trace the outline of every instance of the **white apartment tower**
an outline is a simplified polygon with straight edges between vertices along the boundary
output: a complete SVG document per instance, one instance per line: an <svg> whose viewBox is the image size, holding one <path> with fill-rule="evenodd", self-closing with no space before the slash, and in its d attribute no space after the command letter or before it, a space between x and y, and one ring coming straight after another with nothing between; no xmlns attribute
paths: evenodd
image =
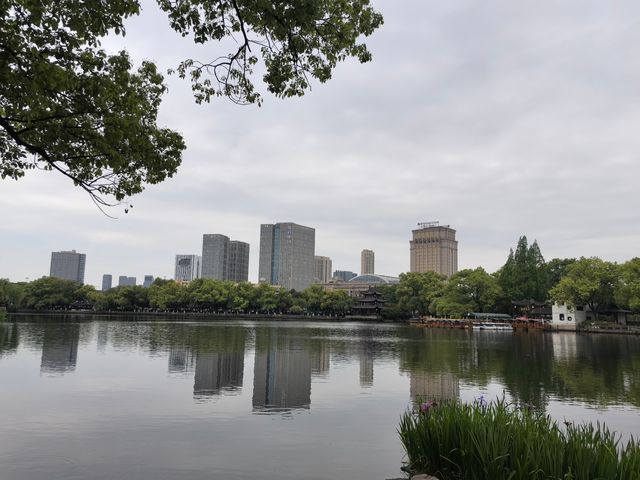
<svg viewBox="0 0 640 480"><path fill-rule="evenodd" d="M191 254L178 254L175 258L174 279L177 281L184 281L188 282L200 278L201 270L201 258L199 255Z"/></svg>

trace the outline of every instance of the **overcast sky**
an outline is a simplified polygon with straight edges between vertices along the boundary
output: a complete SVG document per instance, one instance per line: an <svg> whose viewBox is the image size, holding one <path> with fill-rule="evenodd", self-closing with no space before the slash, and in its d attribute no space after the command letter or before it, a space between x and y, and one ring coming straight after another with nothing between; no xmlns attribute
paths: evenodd
<svg viewBox="0 0 640 480"><path fill-rule="evenodd" d="M0 180L0 276L16 281L48 275L51 251L74 249L87 254L85 282L99 286L103 274L172 277L175 254L201 253L202 233L220 233L251 243L250 280L258 280L259 224L290 221L316 228L316 254L332 257L334 269L359 271L362 248L376 251L376 273L396 275L409 269L409 238L418 221L439 221L457 230L460 268L482 266L492 272L501 266L520 235L538 240L545 258L593 255L620 262L640 255L640 4L637 0L603 2L599 0L504 0L478 1L388 0L375 2L386 22L367 42L374 57L370 64L341 63L329 84L319 85L301 99L278 100L266 94L263 107L240 107L220 98L200 107L192 101L189 83L171 77L158 122L184 134L188 147L177 175L133 198L134 209L126 216L120 207L112 211L117 221L103 216L86 195L61 176L48 172L30 172L21 181ZM197 49L169 29L166 17L147 2L143 14L127 23L127 36L106 41L108 49L126 48L136 60L153 59L164 70L191 56L205 60L226 52L216 43Z"/></svg>

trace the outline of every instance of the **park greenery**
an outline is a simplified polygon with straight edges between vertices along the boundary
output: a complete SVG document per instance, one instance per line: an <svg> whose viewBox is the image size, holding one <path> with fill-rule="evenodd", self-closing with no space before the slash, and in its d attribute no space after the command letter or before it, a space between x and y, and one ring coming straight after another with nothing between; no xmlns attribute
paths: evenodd
<svg viewBox="0 0 640 480"><path fill-rule="evenodd" d="M528 479L586 480L599 479L624 480L636 479L640 468L640 444L633 439L621 445L620 439L603 425L565 423L563 429L547 415L530 405L510 405L503 399L488 404L481 398L470 404L452 401L439 404L428 401L419 404L416 412L407 412L401 418L399 433L408 458L409 469L414 473L428 473L442 480L508 480Z"/></svg>
<svg viewBox="0 0 640 480"><path fill-rule="evenodd" d="M546 263L536 242L529 246L526 237L521 237L515 251L510 252L505 263L497 272L490 274L481 267L461 270L448 279L434 272L400 274L399 283L376 286L385 301L384 318L403 319L421 316L460 318L472 312L512 313L512 301L532 301L565 303L572 306L588 306L597 317L605 309L618 308L640 313L640 257L621 264L608 262L595 257L574 259L554 259ZM102 293L93 287L55 278L44 277L27 283L0 280L0 305L9 310L92 309L102 311L175 311L343 315L349 313L356 300L342 290L326 290L320 285L313 285L302 292L290 291L264 284L222 282L210 279L199 279L187 284L158 278L150 288L139 286L114 288Z"/></svg>
<svg viewBox="0 0 640 480"><path fill-rule="evenodd" d="M140 0L79 2L71 0L1 0L0 5L0 178L20 179L30 169L40 168L60 172L85 190L100 204L107 205L106 196L119 201L175 174L186 146L181 134L157 124L158 107L167 88L160 67L148 59L136 66L127 51L112 53L101 48L101 41L108 35L125 35L125 20L143 13ZM268 2L260 0L182 0L178 1L156 0L157 5L168 17L170 27L176 35L191 37L196 44L216 44L208 61L187 58L168 71L190 80L196 103L208 102L214 97L226 97L239 104L261 103L260 89L254 85L254 70L261 72L266 89L277 97L302 96L310 87L312 81L327 82L338 62L351 57L362 63L372 58L361 37L371 35L382 23L382 16L371 7L368 0L304 0Z"/></svg>
<svg viewBox="0 0 640 480"><path fill-rule="evenodd" d="M345 315L351 308L353 301L344 291L325 291L320 285L314 285L301 292L289 291L266 284L253 285L249 283L238 283L208 279L198 279L188 283L157 279L148 289L141 286L120 286L102 292L89 285L82 285L76 282L50 277L44 277L28 283L12 283L0 279L0 305L4 304L9 311L22 310L66 310L70 309L124 312L146 311L173 312L290 314Z"/></svg>

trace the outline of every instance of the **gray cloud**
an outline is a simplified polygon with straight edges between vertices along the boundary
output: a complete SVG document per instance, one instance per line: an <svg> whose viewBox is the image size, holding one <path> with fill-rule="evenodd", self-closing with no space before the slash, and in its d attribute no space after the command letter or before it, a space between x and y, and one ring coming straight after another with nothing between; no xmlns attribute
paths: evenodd
<svg viewBox="0 0 640 480"><path fill-rule="evenodd" d="M639 255L640 233L637 193L640 111L639 3L633 2L561 1L476 1L428 2L415 0L403 2L377 2L385 17L385 26L368 41L375 60L365 66L350 62L340 65L329 84L317 85L305 98L282 101L267 96L264 107L238 107L222 100L198 107L192 101L188 84L170 77L170 89L161 111L161 123L184 133L189 147L177 176L133 199L133 212L114 221L101 216L85 196L55 175L36 171L20 182L3 181L0 187L1 234L0 274L16 280L47 274L50 250L75 248L88 254L87 281L97 284L102 273L171 276L175 253L199 253L202 233L223 233L252 243L251 278L256 279L260 222L294 221L317 228L317 253L334 258L334 268L358 270L360 249L374 248L379 273L395 274L408 269L410 231L419 220L439 220L458 229L461 267L498 268L521 233L538 240L546 257L592 255L619 261ZM104 44L111 49L126 47L136 59L151 58L167 69L185 57L210 58L220 52L216 45L196 47L170 33L165 18L150 3L141 17L130 20L127 37L110 39Z"/></svg>

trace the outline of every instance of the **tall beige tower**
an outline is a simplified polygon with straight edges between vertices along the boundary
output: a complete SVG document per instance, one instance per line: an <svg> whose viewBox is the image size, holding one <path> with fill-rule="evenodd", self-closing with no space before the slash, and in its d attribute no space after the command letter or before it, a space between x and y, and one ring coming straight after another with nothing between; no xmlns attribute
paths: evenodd
<svg viewBox="0 0 640 480"><path fill-rule="evenodd" d="M458 271L458 243L455 238L456 231L448 226L439 225L439 222L418 223L418 229L412 231L413 238L410 242L410 272L420 272L433 271L449 277Z"/></svg>
<svg viewBox="0 0 640 480"><path fill-rule="evenodd" d="M332 276L332 261L329 257L323 256L315 256L315 283L328 283Z"/></svg>
<svg viewBox="0 0 640 480"><path fill-rule="evenodd" d="M361 275L374 274L375 266L375 254L372 250L364 249L361 253Z"/></svg>

